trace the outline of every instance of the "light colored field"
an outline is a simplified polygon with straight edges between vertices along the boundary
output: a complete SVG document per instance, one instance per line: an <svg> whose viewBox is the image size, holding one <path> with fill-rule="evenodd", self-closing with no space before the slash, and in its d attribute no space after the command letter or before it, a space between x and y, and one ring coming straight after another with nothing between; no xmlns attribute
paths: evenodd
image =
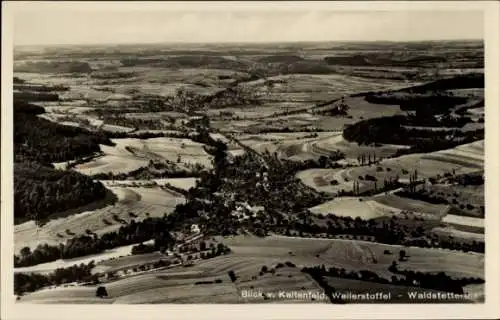
<svg viewBox="0 0 500 320"><path fill-rule="evenodd" d="M232 150L229 150L228 152L231 156L235 157L240 156L244 154L245 154L245 150L241 149L236 149Z"/></svg>
<svg viewBox="0 0 500 320"><path fill-rule="evenodd" d="M118 94L110 92L102 91L91 88L88 84L76 85L70 85L70 90L68 91L62 92L59 96L61 100L92 100L96 101L119 100L130 100L132 96L124 94Z"/></svg>
<svg viewBox="0 0 500 320"><path fill-rule="evenodd" d="M211 138L217 141L218 140L219 140L226 144L230 142L228 138L226 138L223 134L217 133L213 133L213 132L209 134Z"/></svg>
<svg viewBox="0 0 500 320"><path fill-rule="evenodd" d="M111 172L115 174L124 173L136 170L147 165L150 161L146 158L141 158L137 157L123 148L128 144L125 142L120 142L115 146L100 145L100 149L105 155L100 157L96 158L89 162L77 165L74 170L87 175L92 175L100 173L106 173Z"/></svg>
<svg viewBox="0 0 500 320"><path fill-rule="evenodd" d="M484 256L480 255L422 248L407 248L360 241L296 238L273 236L265 238L239 236L224 239L225 243L230 246L233 252L229 255L201 261L188 269L177 267L161 271L155 271L129 277L105 284L110 297L104 300L115 303L190 303L265 302L261 301L243 300L238 293L240 290L253 288L265 292L280 290L320 290L313 280L299 271L301 267L319 265L342 267L351 270L370 270L389 278L393 274L386 269L396 258L400 249L405 249L409 257L408 261L400 262L400 268L431 272L444 271L453 276L474 276L483 277ZM88 287L60 288L32 293L22 298L20 302L63 303L71 299L94 299L96 286ZM276 270L274 275L269 274L259 275L262 265L270 268L287 261L297 264L297 268L284 267ZM196 281L212 281L221 278L222 284L194 285ZM235 284L231 283L227 274L232 269L238 278ZM392 254L384 255L383 250L391 250ZM359 283L345 288L359 288Z"/></svg>
<svg viewBox="0 0 500 320"><path fill-rule="evenodd" d="M163 111L159 112L141 112L125 113L123 116L126 118L132 119L151 120L163 119L168 117L169 118L176 118L174 119L183 118L187 118L186 114L174 111Z"/></svg>
<svg viewBox="0 0 500 320"><path fill-rule="evenodd" d="M299 266L310 266L320 264L343 267L347 269L361 270L365 269L380 273L382 275L393 275L387 269L393 260L397 260L398 250L405 250L410 257L408 261L400 262L400 267L425 272L432 272L440 270L455 276L474 276L483 277L484 255L450 251L446 250L388 245L370 242L352 240L295 238L279 236L274 236L263 238L259 238L238 236L224 242L231 247L236 257L236 254L274 258L277 262L290 261ZM393 255L384 255L383 250L390 250ZM293 252L294 256L290 256L289 252ZM373 263L375 258L378 263Z"/></svg>
<svg viewBox="0 0 500 320"><path fill-rule="evenodd" d="M484 139L479 141L462 145L455 148L451 149L444 150L432 153L423 157L425 159L437 160L467 167L468 168L473 168L480 169L484 167Z"/></svg>
<svg viewBox="0 0 500 320"><path fill-rule="evenodd" d="M151 133L161 133L175 135L177 134L178 135L182 134L182 132L174 130L154 130L146 129L142 130L142 129L134 132L133 134L140 135L138 134Z"/></svg>
<svg viewBox="0 0 500 320"><path fill-rule="evenodd" d="M112 132L130 132L134 130L134 128L126 127L117 125L105 124L101 126L101 128L102 130Z"/></svg>
<svg viewBox="0 0 500 320"><path fill-rule="evenodd" d="M78 106L74 106L68 102L61 102L61 105L53 106L44 106L44 108L47 113L66 114L82 114L85 112L90 111L95 109L91 107Z"/></svg>
<svg viewBox="0 0 500 320"><path fill-rule="evenodd" d="M342 190L349 191L353 189L353 178L349 174L350 170L346 169L308 169L297 173L296 176L299 179L307 186L314 188L316 191L329 193L334 194ZM339 183L336 185L332 185L331 182L335 180ZM360 189L363 183L360 180ZM349 181L344 181L347 177Z"/></svg>
<svg viewBox="0 0 500 320"><path fill-rule="evenodd" d="M484 242L485 240L485 234L483 233L476 233L458 230L452 227L448 227L444 228L434 228L433 231L438 234L441 235L447 236L451 236L455 238L461 239L476 240L474 241Z"/></svg>
<svg viewBox="0 0 500 320"><path fill-rule="evenodd" d="M484 228L484 219L482 218L469 217L465 216L460 216L451 214L447 214L442 220L443 222L448 223L459 225L476 227L480 228Z"/></svg>
<svg viewBox="0 0 500 320"><path fill-rule="evenodd" d="M169 178L167 179L154 179L155 182L159 185L169 184L177 188L183 189L184 190L188 190L196 186L196 182L200 179L196 178Z"/></svg>
<svg viewBox="0 0 500 320"><path fill-rule="evenodd" d="M199 164L205 167L211 167L211 156L204 151L203 147L204 145L188 139L170 138L161 138L143 139L128 138L126 139L113 139L115 146L109 146L101 145L104 156L96 158L89 162L76 166L76 170L84 174L91 175L110 172L117 173L126 173L138 169L147 165L150 160L166 160L177 163L180 157L179 165L190 165Z"/></svg>
<svg viewBox="0 0 500 320"><path fill-rule="evenodd" d="M420 213L430 216L435 216L437 219L445 215L450 207L447 205L437 204L433 204L426 202L407 198L403 198L393 194L389 194L387 195L382 195L374 198L375 201L381 204L392 207L402 209L402 210Z"/></svg>
<svg viewBox="0 0 500 320"><path fill-rule="evenodd" d="M310 209L311 212L326 215L331 214L337 216L350 217L354 218L358 217L364 220L372 219L384 216L389 216L400 213L400 209L390 207L381 205L372 200L366 200L360 201L360 198L350 197L341 197L343 198L338 198L319 205Z"/></svg>
<svg viewBox="0 0 500 320"><path fill-rule="evenodd" d="M475 108L469 109L466 111L469 112L469 113L477 116L478 115L484 115L485 113L485 108L483 107L479 108Z"/></svg>
<svg viewBox="0 0 500 320"><path fill-rule="evenodd" d="M110 190L117 195L118 200L115 204L94 210L71 215L56 219L51 220L41 227L37 228L33 221L28 222L15 226L15 252L18 253L21 248L27 246L33 249L39 244L47 243L53 245L63 242L72 237L85 234L87 229L97 234L101 234L119 229L121 223L115 220L113 216L116 215L124 222L129 222L133 219L140 221L148 216L153 217L160 217L173 211L176 205L185 201L183 197L175 193L165 191L157 187L152 188L130 187L109 187ZM69 229L70 235L65 231ZM134 216L130 215L131 212Z"/></svg>

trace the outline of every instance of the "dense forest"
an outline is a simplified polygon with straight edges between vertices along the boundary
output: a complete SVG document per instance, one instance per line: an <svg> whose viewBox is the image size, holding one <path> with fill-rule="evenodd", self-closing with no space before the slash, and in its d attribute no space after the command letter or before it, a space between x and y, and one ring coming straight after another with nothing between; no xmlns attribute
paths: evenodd
<svg viewBox="0 0 500 320"><path fill-rule="evenodd" d="M400 106L401 111L405 111L407 115L399 115L363 120L348 126L343 133L344 138L349 141L354 141L360 144L382 143L406 145L411 145L411 149L405 151L401 150L397 155L419 152L428 152L451 148L457 145L484 139L484 129L478 129L474 131L464 131L460 130L467 124L473 122L471 118L465 115L465 111L470 108L476 107L482 103L468 97L455 96L444 90L470 88L484 88L484 75L472 74L443 79L418 86L385 92L373 92L364 94L366 100L371 103L391 104ZM454 109L460 110L461 115L453 114ZM434 128L441 128L444 130L438 130Z"/></svg>
<svg viewBox="0 0 500 320"><path fill-rule="evenodd" d="M447 90L460 89L481 88L485 88L485 81L483 73L471 73L473 74L468 74L445 78L415 86L408 87L397 90L391 90L384 93L404 92L411 93L423 94L421 93L435 92ZM385 92L377 92L378 95ZM374 92L370 92L369 94L374 94ZM362 94L360 95L366 96L366 94Z"/></svg>
<svg viewBox="0 0 500 320"><path fill-rule="evenodd" d="M77 172L56 170L34 162L14 163L14 200L15 224L30 219L41 221L54 213L62 212L91 202L106 197L106 190L101 183L96 183L90 178Z"/></svg>
<svg viewBox="0 0 500 320"><path fill-rule="evenodd" d="M69 60L64 61L29 61L25 63L21 64L17 64L13 67L15 72L23 72L42 73L40 74L49 73L90 73L92 69L88 62L75 61Z"/></svg>
<svg viewBox="0 0 500 320"><path fill-rule="evenodd" d="M54 170L51 162L67 161L99 151L99 143L112 144L106 136L92 133L80 128L62 126L36 116L43 113L44 109L36 105L24 101L14 100L14 222L19 223L31 219L41 222L52 214L61 212L78 207L96 200L103 199L106 195L106 190L101 183L96 183L90 178L77 172Z"/></svg>
<svg viewBox="0 0 500 320"><path fill-rule="evenodd" d="M401 115L392 116L369 119L360 121L345 128L343 132L343 136L346 140L356 142L360 144L370 144L375 143L406 145L412 147L409 149L402 149L395 155L420 152L429 152L452 148L458 145L473 142L479 140L484 139L484 129L479 129L472 131L462 131L458 129L450 130L435 130L423 128L411 127L419 120L413 120Z"/></svg>
<svg viewBox="0 0 500 320"><path fill-rule="evenodd" d="M409 94L397 92L395 93L386 93L367 95L364 99L370 103L379 104L399 105L403 111L412 111L416 110L422 106L430 106L434 109L436 113L443 113L455 106L463 104L467 102L469 98L452 96L439 93L435 94L415 94L413 93Z"/></svg>
<svg viewBox="0 0 500 320"><path fill-rule="evenodd" d="M38 117L30 113L22 112L18 112L15 104L14 108L15 112L14 117L14 147L15 161L35 161L44 164L49 164L55 162L60 162L77 159L77 158L91 155L96 152L100 151L99 144L112 145L111 141L104 133L92 133L84 129L73 127L60 125ZM39 112L34 108L32 112Z"/></svg>

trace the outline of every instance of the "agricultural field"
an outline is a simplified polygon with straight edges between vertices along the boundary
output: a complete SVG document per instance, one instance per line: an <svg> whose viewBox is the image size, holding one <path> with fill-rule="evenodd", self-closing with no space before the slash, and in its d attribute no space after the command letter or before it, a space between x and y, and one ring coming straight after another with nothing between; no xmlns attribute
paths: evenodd
<svg viewBox="0 0 500 320"><path fill-rule="evenodd" d="M468 231L464 231L460 230L453 226L449 226L445 227L441 227L435 228L432 231L441 236L445 236L452 237L459 239L471 240L473 241L484 242L485 238L484 229L483 230L482 228L483 232L477 232L479 230L474 230L475 232Z"/></svg>
<svg viewBox="0 0 500 320"><path fill-rule="evenodd" d="M115 146L100 146L104 155L93 159L89 162L77 165L75 169L79 172L89 175L111 172L115 174L123 173L127 173L148 165L150 160L167 161L172 162L183 168L199 164L204 167L211 167L211 157L203 148L203 144L197 143L187 139L169 138L136 139L130 138L128 139L114 139Z"/></svg>
<svg viewBox="0 0 500 320"><path fill-rule="evenodd" d="M426 216L430 216L439 219L446 215L449 209L449 205L439 204L433 204L423 201L412 199L405 198L392 194L391 194L374 197L373 200L383 205L391 207L399 208L405 211L415 212L420 213Z"/></svg>
<svg viewBox="0 0 500 320"><path fill-rule="evenodd" d="M309 290L321 292L317 284L308 276L299 270L304 266L312 266L321 264L355 270L370 270L382 276L390 278L392 274L388 268L401 248L407 251L408 260L399 263L402 268L430 272L444 271L453 276L483 276L484 256L440 250L385 245L361 241L294 238L273 236L265 238L239 236L224 239L224 243L231 248L232 254L202 261L188 268L179 267L132 276L105 284L110 297L102 303L236 303L269 302L262 299L242 299L241 290L259 290L266 293L282 290ZM61 288L41 291L26 295L21 301L32 303L64 303L76 297L91 299L95 294L95 286L87 287ZM372 284L339 280L343 290L354 290L368 287ZM220 278L221 283L195 285L196 281L213 281ZM230 270L234 271L238 279L233 284L227 275ZM285 266L277 269L277 263L292 262L296 267ZM263 266L267 266L268 270L275 269L273 273L259 274ZM391 254L383 254L384 250L389 250ZM404 290L404 287L393 289ZM131 257L130 259L143 259Z"/></svg>
<svg viewBox="0 0 500 320"><path fill-rule="evenodd" d="M460 216L451 214L447 214L443 219L443 222L455 225L469 226L479 228L484 228L484 219L482 218L476 218L472 217Z"/></svg>
<svg viewBox="0 0 500 320"><path fill-rule="evenodd" d="M327 202L315 207L309 209L313 213L326 215L331 214L336 216L340 216L356 218L360 218L364 220L374 219L380 217L396 215L400 213L402 209L395 207L384 205L377 201L354 197L341 197Z"/></svg>
<svg viewBox="0 0 500 320"><path fill-rule="evenodd" d="M398 89L409 85L404 82L399 82L392 80L381 80L374 83L368 79L359 77L345 75L331 74L322 75L300 74L288 74L288 75L269 77L266 81L258 80L251 82L247 82L245 86L257 91L267 100L272 101L324 101L339 98L343 95L347 95L359 92L384 90L391 89Z"/></svg>

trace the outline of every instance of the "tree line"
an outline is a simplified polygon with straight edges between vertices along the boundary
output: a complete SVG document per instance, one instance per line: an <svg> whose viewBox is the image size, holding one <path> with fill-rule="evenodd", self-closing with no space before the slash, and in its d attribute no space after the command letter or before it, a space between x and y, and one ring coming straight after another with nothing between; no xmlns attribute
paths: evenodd
<svg viewBox="0 0 500 320"><path fill-rule="evenodd" d="M469 284L473 284L484 283L484 280L479 278L468 278L464 277L455 279L451 277L443 272L435 273L431 273L409 270L398 270L393 264L389 269L396 274L400 275L400 277L394 275L389 279L380 276L375 272L368 270L347 270L343 268L333 267L326 268L325 265L310 267L304 267L301 271L310 275L321 285L327 295L333 298L332 294L336 289L328 283L324 277L332 277L373 282L383 284L388 284L409 287L407 288L415 287L459 294L464 294L463 287Z"/></svg>
<svg viewBox="0 0 500 320"><path fill-rule="evenodd" d="M82 235L71 238L65 243L57 245L40 244L32 252L29 247L23 248L18 255L14 255L14 267L24 267L54 261L60 259L69 259L94 254L101 253L105 250L127 245L139 243L154 239L157 250L165 250L174 245L174 241L169 231L172 227L173 222L163 218L147 218L139 223L132 220L129 224L121 226L118 231L106 233L100 236L94 235Z"/></svg>
<svg viewBox="0 0 500 320"><path fill-rule="evenodd" d="M58 268L47 275L36 273L14 273L14 293L19 296L20 296L27 292L32 292L51 285L58 285L75 282L87 282L98 283L98 275L90 273L95 266L95 264L92 260L89 264L84 264L76 265L65 268Z"/></svg>
<svg viewBox="0 0 500 320"><path fill-rule="evenodd" d="M380 143L385 144L410 145L409 149L400 149L393 156L399 156L404 154L430 152L456 147L458 145L472 142L484 139L484 129L463 132L458 130L451 131L433 130L429 129L405 127L407 117L400 115L390 116L363 120L346 127L343 132L343 137L347 140L367 145Z"/></svg>

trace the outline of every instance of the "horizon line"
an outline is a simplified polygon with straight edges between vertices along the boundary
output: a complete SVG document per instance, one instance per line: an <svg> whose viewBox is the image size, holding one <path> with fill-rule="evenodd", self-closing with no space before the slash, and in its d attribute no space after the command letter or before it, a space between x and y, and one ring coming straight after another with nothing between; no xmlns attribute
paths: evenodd
<svg viewBox="0 0 500 320"><path fill-rule="evenodd" d="M14 44L14 48L19 47L46 47L91 46L120 46L143 45L252 45L250 44L259 45L279 44L324 43L345 43L349 44L368 43L407 43L430 42L481 42L484 44L484 38L464 38L462 39L424 39L402 40L323 40L319 41L315 40L274 41L242 41L238 42L232 41L224 42L226 41L211 41L203 42L199 41L195 42L191 41L166 41L144 42L120 42L114 43L110 42L102 43L71 43L63 44L59 43L45 44Z"/></svg>

